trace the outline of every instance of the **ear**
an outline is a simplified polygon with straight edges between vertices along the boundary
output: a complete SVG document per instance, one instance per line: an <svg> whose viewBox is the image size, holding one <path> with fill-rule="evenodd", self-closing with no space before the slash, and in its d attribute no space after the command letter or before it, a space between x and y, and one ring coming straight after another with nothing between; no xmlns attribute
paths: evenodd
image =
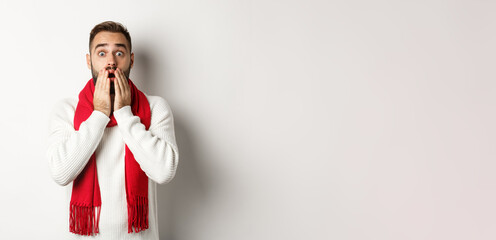
<svg viewBox="0 0 496 240"><path fill-rule="evenodd" d="M91 59L90 54L86 54L86 60L88 69L92 70L91 69Z"/></svg>
<svg viewBox="0 0 496 240"><path fill-rule="evenodd" d="M130 64L130 68L132 68L134 64L134 53L131 53L131 58L130 62L131 60Z"/></svg>

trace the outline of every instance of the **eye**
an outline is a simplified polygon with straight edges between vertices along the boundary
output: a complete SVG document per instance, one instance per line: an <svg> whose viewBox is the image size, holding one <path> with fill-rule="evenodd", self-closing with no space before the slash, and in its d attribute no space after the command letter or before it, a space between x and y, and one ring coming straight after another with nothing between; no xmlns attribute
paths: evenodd
<svg viewBox="0 0 496 240"><path fill-rule="evenodd" d="M124 53L120 51L116 53L116 56L123 56L124 54Z"/></svg>
<svg viewBox="0 0 496 240"><path fill-rule="evenodd" d="M97 54L100 56L104 56L106 54L102 51Z"/></svg>

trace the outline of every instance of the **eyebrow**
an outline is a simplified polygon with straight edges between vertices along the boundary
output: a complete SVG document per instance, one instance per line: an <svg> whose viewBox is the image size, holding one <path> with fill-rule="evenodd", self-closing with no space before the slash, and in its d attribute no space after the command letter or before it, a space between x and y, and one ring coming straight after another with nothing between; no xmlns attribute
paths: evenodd
<svg viewBox="0 0 496 240"><path fill-rule="evenodd" d="M99 43L101 44L97 44L95 47L95 50L100 47L105 47L109 45L108 43ZM125 44L121 43L116 43L115 45L118 47L122 47L127 50L127 48Z"/></svg>

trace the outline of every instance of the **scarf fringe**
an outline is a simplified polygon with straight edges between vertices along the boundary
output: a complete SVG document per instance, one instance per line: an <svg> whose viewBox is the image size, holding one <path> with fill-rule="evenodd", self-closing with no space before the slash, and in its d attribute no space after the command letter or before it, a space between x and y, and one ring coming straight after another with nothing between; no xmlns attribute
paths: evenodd
<svg viewBox="0 0 496 240"><path fill-rule="evenodd" d="M71 204L70 211L70 232L77 234L82 235L90 236L99 233L99 225L100 213L101 207L99 206L94 207L90 206L77 206L77 204Z"/></svg>
<svg viewBox="0 0 496 240"><path fill-rule="evenodd" d="M140 196L136 196L135 200L133 205L131 206L128 205L128 233L132 233L134 228L134 232L138 233L139 232L148 229L149 225L148 224L148 199L145 197Z"/></svg>

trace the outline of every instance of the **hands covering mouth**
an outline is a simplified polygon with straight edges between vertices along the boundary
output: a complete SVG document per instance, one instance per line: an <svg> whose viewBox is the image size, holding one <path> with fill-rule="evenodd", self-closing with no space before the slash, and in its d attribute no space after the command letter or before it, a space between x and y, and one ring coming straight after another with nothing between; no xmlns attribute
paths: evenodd
<svg viewBox="0 0 496 240"><path fill-rule="evenodd" d="M108 78L113 81L114 79L115 81L115 75L114 73L116 69L116 66L109 66L105 68L105 69L109 71L109 73Z"/></svg>
<svg viewBox="0 0 496 240"><path fill-rule="evenodd" d="M129 106L131 103L131 92L127 77L125 75L122 70L115 67L113 69L108 67L106 68L102 68L98 74L98 78L95 84L94 96L93 100L94 110L100 111L109 116L114 112L125 106ZM115 77L111 79L110 75L111 71Z"/></svg>

